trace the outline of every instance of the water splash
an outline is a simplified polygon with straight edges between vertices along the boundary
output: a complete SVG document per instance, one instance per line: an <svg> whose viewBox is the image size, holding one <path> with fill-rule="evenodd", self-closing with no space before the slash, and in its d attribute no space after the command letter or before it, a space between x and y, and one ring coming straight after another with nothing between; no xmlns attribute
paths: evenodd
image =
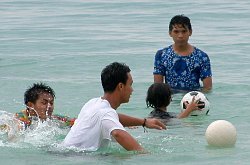
<svg viewBox="0 0 250 165"><path fill-rule="evenodd" d="M0 125L6 125L9 127L6 129L1 129L0 132L0 146L14 147L23 148L37 148L44 147L46 148L51 146L52 145L60 144L61 142L64 138L69 130L69 128L62 128L60 124L61 123L54 120L50 120L48 117L45 121L40 121L38 117L33 117L32 120L32 124L25 130L20 129L20 122L16 119L14 114L9 113L5 111L0 111Z"/></svg>

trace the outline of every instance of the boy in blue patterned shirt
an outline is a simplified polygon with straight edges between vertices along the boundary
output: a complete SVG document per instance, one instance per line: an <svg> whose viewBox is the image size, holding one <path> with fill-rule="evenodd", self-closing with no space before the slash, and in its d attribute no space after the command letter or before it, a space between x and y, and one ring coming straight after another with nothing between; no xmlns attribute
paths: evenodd
<svg viewBox="0 0 250 165"><path fill-rule="evenodd" d="M160 50L158 50L155 56L154 67L154 82L163 82L165 77L165 83L169 84L173 92L183 91L200 90L204 92L209 92L212 88L212 73L211 69L210 60L207 54L201 50L195 47L188 43L189 38L192 34L192 27L189 18L183 15L175 15L171 20L169 26L169 35L173 38L174 44ZM202 87L200 84L200 80L203 82Z"/></svg>

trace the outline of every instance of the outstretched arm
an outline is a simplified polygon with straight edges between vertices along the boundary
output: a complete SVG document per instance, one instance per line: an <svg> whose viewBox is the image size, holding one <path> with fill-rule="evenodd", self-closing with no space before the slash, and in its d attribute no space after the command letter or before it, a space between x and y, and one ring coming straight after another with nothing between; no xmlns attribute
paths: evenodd
<svg viewBox="0 0 250 165"><path fill-rule="evenodd" d="M126 115L122 114L119 113L118 116L119 116L119 120L123 126L127 127L132 126L143 126L143 125L147 127L148 128L157 129L159 130L166 129L166 127L160 120L152 118L152 119L150 118L146 119L146 122L145 119L142 119Z"/></svg>
<svg viewBox="0 0 250 165"><path fill-rule="evenodd" d="M144 150L136 140L127 132L123 130L116 129L111 132L112 135L120 145L124 148L129 151L142 151Z"/></svg>

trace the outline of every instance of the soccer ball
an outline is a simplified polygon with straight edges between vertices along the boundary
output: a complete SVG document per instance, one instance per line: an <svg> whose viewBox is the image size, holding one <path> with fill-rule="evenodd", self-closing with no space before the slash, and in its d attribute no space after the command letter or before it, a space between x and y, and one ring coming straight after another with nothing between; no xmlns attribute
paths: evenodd
<svg viewBox="0 0 250 165"><path fill-rule="evenodd" d="M180 103L180 105L183 112L186 108L185 102L191 103L194 96L195 96L195 100L199 99L201 100L197 103L200 104L204 103L205 104L198 107L202 110L196 110L190 113L191 116L195 116L202 115L206 114L207 115L209 111L210 105L209 101L208 100L204 94L198 91L192 91L185 94Z"/></svg>

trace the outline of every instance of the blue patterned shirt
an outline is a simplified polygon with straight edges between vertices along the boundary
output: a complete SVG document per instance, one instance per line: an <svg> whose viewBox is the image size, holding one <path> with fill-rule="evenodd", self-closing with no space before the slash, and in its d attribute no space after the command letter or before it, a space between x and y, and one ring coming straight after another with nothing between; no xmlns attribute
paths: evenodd
<svg viewBox="0 0 250 165"><path fill-rule="evenodd" d="M153 74L161 74L159 75L165 76L165 82L169 84L170 85L172 89L181 90L199 90L200 88L200 84L199 80L202 80L207 77L211 77L212 75L210 60L207 54L199 49L195 47L194 46L194 50L190 55L186 56L181 56L175 53L171 44L169 47L159 50L157 52L155 56L154 66L154 70Z"/></svg>

